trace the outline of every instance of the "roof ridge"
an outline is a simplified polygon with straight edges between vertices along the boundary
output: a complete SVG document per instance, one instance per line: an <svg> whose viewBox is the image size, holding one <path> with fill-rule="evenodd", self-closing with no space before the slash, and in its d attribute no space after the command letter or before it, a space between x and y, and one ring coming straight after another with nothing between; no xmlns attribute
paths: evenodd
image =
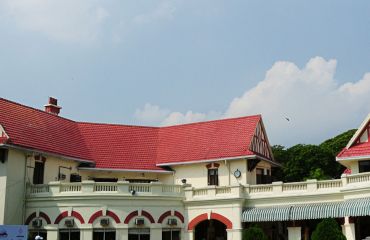
<svg viewBox="0 0 370 240"><path fill-rule="evenodd" d="M23 104L7 99L0 97L0 101L2 101L2 100L9 103L17 105L21 107L22 107L35 111L55 117L60 118L64 120L65 120L76 123L77 122L73 120L68 118L57 115L50 113L47 112L43 110L33 107Z"/></svg>
<svg viewBox="0 0 370 240"><path fill-rule="evenodd" d="M192 122L190 123L178 124L167 126L163 126L158 128L164 129L165 128L169 128L183 126L191 125L204 124L212 122L221 122L233 120L249 118L257 117L261 118L261 114L254 114L256 115L252 115L237 117L232 117L217 119L210 120L204 121Z"/></svg>
<svg viewBox="0 0 370 240"><path fill-rule="evenodd" d="M127 127L132 127L147 128L158 129L161 127L151 126L147 126L137 125L127 124L111 123L103 123L89 122L83 121L81 122L80 121L76 122L76 123L84 125L98 125L111 126L115 126L120 127L118 126Z"/></svg>

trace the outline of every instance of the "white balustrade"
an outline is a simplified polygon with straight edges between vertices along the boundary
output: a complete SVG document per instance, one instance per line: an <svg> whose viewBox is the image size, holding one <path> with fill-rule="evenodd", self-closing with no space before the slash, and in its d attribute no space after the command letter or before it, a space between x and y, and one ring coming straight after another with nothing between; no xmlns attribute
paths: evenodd
<svg viewBox="0 0 370 240"><path fill-rule="evenodd" d="M333 180L319 181L317 183L317 189L326 189L324 190L328 189L335 188L340 188L342 187L342 183L341 179L335 179L337 180Z"/></svg>
<svg viewBox="0 0 370 240"><path fill-rule="evenodd" d="M260 184L262 185L250 185L249 188L250 193L264 193L273 192L273 188L272 184L262 184L264 185Z"/></svg>
<svg viewBox="0 0 370 240"><path fill-rule="evenodd" d="M94 188L94 192L117 192L117 183L95 183Z"/></svg>
<svg viewBox="0 0 370 240"><path fill-rule="evenodd" d="M370 173L368 172L366 173L362 173L358 174L350 175L347 176L348 180L348 184L355 183L357 183L370 182Z"/></svg>
<svg viewBox="0 0 370 240"><path fill-rule="evenodd" d="M283 186L282 190L283 192L294 191L306 191L307 189L307 183L305 182L298 182L294 183L284 183Z"/></svg>

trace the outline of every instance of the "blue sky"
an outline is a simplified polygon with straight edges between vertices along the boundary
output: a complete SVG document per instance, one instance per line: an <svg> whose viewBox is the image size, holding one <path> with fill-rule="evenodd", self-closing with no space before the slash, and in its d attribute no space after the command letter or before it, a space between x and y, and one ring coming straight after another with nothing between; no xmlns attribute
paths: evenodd
<svg viewBox="0 0 370 240"><path fill-rule="evenodd" d="M0 6L0 79L1 97L39 108L45 104L49 95L57 97L62 108L62 116L82 121L148 125L167 125L262 113L272 144L316 143L350 128L356 128L370 111L370 1L363 0L351 1L304 1L290 0L274 1L162 0L110 1L79 0L54 1L38 0L1 0Z"/></svg>

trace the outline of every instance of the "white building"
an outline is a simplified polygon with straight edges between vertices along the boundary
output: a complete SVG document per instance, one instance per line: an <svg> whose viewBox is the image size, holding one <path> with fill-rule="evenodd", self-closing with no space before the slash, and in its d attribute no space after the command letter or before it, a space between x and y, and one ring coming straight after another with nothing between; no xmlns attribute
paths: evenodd
<svg viewBox="0 0 370 240"><path fill-rule="evenodd" d="M336 180L322 181L311 180L295 183L271 182L271 168L280 165L274 161L262 120L260 115L165 127L147 127L77 122L58 116L60 108L52 97L43 111L29 107L0 98L0 224L29 224L31 238L39 233L44 239L105 240L117 239L164 240L241 239L243 229L253 222L260 222L272 239L307 239L312 221L332 216L342 223L346 239L360 239L370 235L364 226L369 222L370 208L370 164L369 117L361 126L347 146L338 156L338 162L351 169L353 173Z"/></svg>

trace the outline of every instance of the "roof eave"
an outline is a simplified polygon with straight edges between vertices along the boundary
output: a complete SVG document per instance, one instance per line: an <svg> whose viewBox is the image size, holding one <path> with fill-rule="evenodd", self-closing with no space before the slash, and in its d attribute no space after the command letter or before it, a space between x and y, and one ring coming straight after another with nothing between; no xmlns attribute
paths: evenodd
<svg viewBox="0 0 370 240"><path fill-rule="evenodd" d="M370 155L363 155L361 156L342 157L336 157L336 161L344 161L359 160L365 160L370 159Z"/></svg>
<svg viewBox="0 0 370 240"><path fill-rule="evenodd" d="M12 149L28 152L33 153L42 154L60 158L65 160L69 160L78 162L89 163L96 163L92 160L82 159L68 156L60 154L52 153L53 152L44 151L36 149L24 147L16 145L8 144L0 144L0 147L6 147Z"/></svg>
<svg viewBox="0 0 370 240"><path fill-rule="evenodd" d="M106 168L95 168L81 167L77 169L79 170L86 171L102 171L119 172L145 172L156 173L173 174L173 171L164 170L160 170L142 169L124 169Z"/></svg>

